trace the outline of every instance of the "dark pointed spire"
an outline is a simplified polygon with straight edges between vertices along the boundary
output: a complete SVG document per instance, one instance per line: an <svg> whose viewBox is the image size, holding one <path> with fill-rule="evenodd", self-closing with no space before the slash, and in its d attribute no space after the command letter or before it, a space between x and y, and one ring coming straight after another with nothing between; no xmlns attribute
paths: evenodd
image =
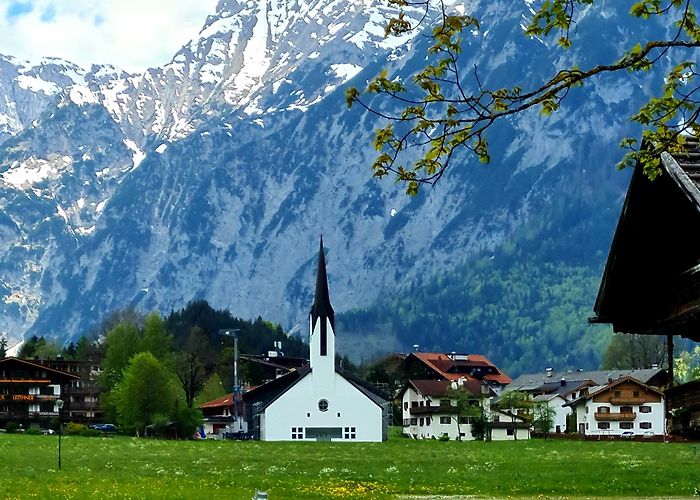
<svg viewBox="0 0 700 500"><path fill-rule="evenodd" d="M317 277L316 288L314 302L311 309L312 320L312 324L315 325L316 321L319 317L325 317L329 319L332 328L334 329L334 311L330 302L328 287L323 240L321 236L319 255Z"/></svg>

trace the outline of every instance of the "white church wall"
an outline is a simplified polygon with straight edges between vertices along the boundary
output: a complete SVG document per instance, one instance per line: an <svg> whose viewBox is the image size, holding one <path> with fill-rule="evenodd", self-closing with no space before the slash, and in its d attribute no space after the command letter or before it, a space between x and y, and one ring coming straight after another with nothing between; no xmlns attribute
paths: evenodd
<svg viewBox="0 0 700 500"><path fill-rule="evenodd" d="M328 434L324 436L334 441L352 441L375 442L382 440L382 409L340 375L334 372L332 377L314 377L315 373L311 372L268 407L265 412L265 418L261 420L261 439L273 441L316 440L316 434ZM324 399L327 403L326 411L321 411L318 403ZM332 378L332 384L327 380L322 378Z"/></svg>

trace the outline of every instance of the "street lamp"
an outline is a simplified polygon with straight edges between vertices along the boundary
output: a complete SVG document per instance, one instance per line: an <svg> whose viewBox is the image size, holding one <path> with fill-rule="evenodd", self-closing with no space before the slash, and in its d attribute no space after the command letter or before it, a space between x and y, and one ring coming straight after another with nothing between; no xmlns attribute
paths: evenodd
<svg viewBox="0 0 700 500"><path fill-rule="evenodd" d="M219 335L233 336L234 342L233 378L233 395L234 419L234 432L241 432L241 425L239 420L238 403L239 398L238 395L240 391L238 380L238 334L241 330L237 328L235 329L223 329L219 330Z"/></svg>
<svg viewBox="0 0 700 500"><path fill-rule="evenodd" d="M61 470L61 446L62 424L61 419L62 409L64 405L64 401L61 399L56 400L56 406L58 409L58 424L59 422L58 429L58 469Z"/></svg>

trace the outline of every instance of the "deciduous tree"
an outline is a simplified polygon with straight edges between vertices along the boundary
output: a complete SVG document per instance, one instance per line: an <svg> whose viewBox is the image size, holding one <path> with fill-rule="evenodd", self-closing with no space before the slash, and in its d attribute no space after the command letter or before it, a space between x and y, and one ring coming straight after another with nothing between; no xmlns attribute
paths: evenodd
<svg viewBox="0 0 700 500"><path fill-rule="evenodd" d="M142 432L147 425L151 424L154 417L158 415L172 415L177 397L171 373L149 352L142 352L133 356L125 369L121 380L114 391L115 404L120 424L136 429L137 433Z"/></svg>
<svg viewBox="0 0 700 500"><path fill-rule="evenodd" d="M375 131L374 145L379 153L373 165L374 176L381 177L391 174L406 184L407 193L415 194L423 183L434 183L441 179L458 150L468 150L482 162L490 162L487 132L495 123L534 108L546 115L556 112L571 89L616 72L644 73L656 66L664 66L666 77L657 94L630 117L644 129L642 136L645 148L637 148L637 138L624 138L620 144L629 150L619 166L627 166L640 162L649 178L655 178L660 172L660 151L682 151L685 133L698 134L700 127L695 122L700 113L696 62L700 33L693 2L689 0L643 0L629 4L629 16L649 23L658 22L668 27L665 38L631 42L618 53L607 53L590 67L562 67L534 87L524 88L517 81L508 87L490 89L483 86L478 67L465 67L462 57L464 35L480 28L478 18L451 10L445 0L386 0L398 9L397 15L388 20L385 30L386 36L401 36L416 30L427 30L431 43L426 56L427 64L415 72L410 82L405 82L384 70L361 91L356 88L346 89L347 106L357 104L382 118L385 124ZM563 52L576 43L576 22L582 10L610 8L601 0L549 0L527 5L535 9L525 29L525 35L556 42ZM417 22L410 22L403 9L409 8L425 8L425 15ZM373 93L390 98L398 107L395 111L370 98ZM439 12L437 22L430 12ZM520 74L520 68L514 68L513 74Z"/></svg>
<svg viewBox="0 0 700 500"><path fill-rule="evenodd" d="M532 423L535 430L543 435L546 439L554 423L554 419L556 415L556 411L545 402L534 404L533 413L533 419Z"/></svg>
<svg viewBox="0 0 700 500"><path fill-rule="evenodd" d="M630 334L622 334L618 333L613 336L607 349L604 354L601 366L602 370L619 369L639 369L650 368L654 365L660 366L667 366L666 341L666 336Z"/></svg>
<svg viewBox="0 0 700 500"><path fill-rule="evenodd" d="M516 418L521 413L531 408L532 403L527 394L521 391L507 391L500 395L496 404L499 409L507 413L511 418L513 424L514 438L517 441L517 431Z"/></svg>

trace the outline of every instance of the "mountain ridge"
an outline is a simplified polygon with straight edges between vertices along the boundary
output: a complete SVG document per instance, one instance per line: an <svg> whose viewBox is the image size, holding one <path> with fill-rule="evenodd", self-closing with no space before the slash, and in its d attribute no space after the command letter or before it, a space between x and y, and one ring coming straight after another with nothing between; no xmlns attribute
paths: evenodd
<svg viewBox="0 0 700 500"><path fill-rule="evenodd" d="M350 82L360 86L387 64L404 77L424 62L425 38L389 45L377 28L379 2L355 1L349 11L341 1L269 1L264 3L221 1L196 40L188 43L164 66L134 76L112 68L94 68L69 88L54 94L35 93L45 111L24 116L25 127L2 140L0 155L0 205L7 217L1 220L0 331L76 338L113 310L131 306L164 311L181 309L191 299L206 298L216 309L231 309L238 316L264 316L288 328L304 323L311 299L317 239L322 232L328 251L331 298L337 311L366 307L434 273L442 272L507 243L518 230L563 199L579 205L582 219L607 209L603 223L613 226L625 180L611 169L619 152L612 142L631 127L626 122L628 103L616 94L576 89L565 103L563 112L546 120L533 112L494 127L491 133L492 167L474 166L470 157L458 156L451 172L437 186L409 199L395 185L370 178L373 153L368 143L377 122L367 113L345 111L342 87ZM485 85L500 86L512 78L507 65L520 61L526 82L537 82L560 63L560 55L536 39L512 39L528 11L527 3L473 2L485 31L466 39L465 64L485 69ZM242 74L235 61L245 61L245 48L263 43L269 71ZM601 23L614 21L589 13L578 25L583 36L598 40ZM627 75L615 78L621 96L636 86ZM622 33L602 42L601 52L621 43ZM8 95L8 73L0 67L0 89ZM294 8L295 16L275 17L279 6ZM264 25L279 27L274 38L271 28L256 38L252 32ZM619 17L623 10L604 2ZM308 28L309 15L320 28ZM235 93L246 88L245 99Z"/></svg>

